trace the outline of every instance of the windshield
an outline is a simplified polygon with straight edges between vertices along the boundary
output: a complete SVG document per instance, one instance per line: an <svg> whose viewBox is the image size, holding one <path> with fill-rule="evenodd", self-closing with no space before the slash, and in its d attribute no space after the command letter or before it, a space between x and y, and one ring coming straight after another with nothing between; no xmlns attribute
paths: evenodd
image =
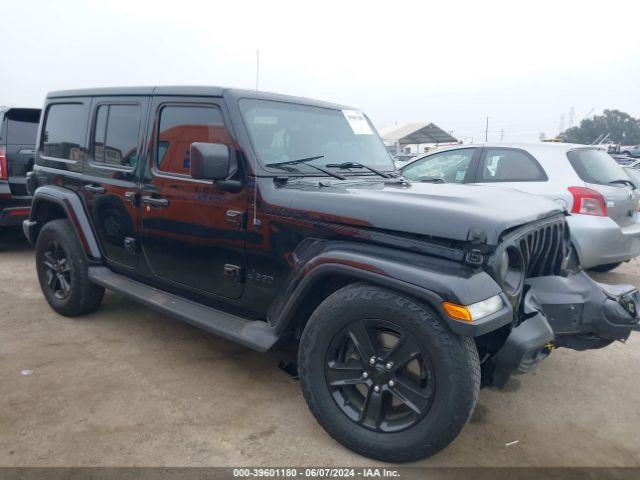
<svg viewBox="0 0 640 480"><path fill-rule="evenodd" d="M360 111L340 110L274 101L245 99L239 101L242 114L258 157L263 165L292 161L318 156L306 163L323 167L329 164L341 164L345 162L359 163L383 171L391 171L395 169L394 165L382 142L369 121Z"/></svg>
<svg viewBox="0 0 640 480"><path fill-rule="evenodd" d="M569 161L580 178L587 183L599 184L606 185L612 182L627 178L621 166L617 164L613 158L603 150L591 149L570 150L567 154Z"/></svg>

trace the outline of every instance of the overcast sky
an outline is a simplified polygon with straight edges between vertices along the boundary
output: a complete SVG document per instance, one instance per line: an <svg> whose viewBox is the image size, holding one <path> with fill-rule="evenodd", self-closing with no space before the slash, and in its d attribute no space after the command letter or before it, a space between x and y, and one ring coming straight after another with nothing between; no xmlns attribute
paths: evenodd
<svg viewBox="0 0 640 480"><path fill-rule="evenodd" d="M2 2L0 52L0 104L40 106L48 90L96 86L193 84L256 88L256 49L260 50L260 89L321 99L358 106L379 126L408 122L432 121L465 141L484 139L485 117L489 117L489 140L500 140L502 128L505 141L536 140L539 133L557 135L562 113L568 127L570 107L575 107L575 124L593 109L617 108L640 117L640 2L490 1L459 2L357 1L244 1L138 0L93 2L68 0L45 1L19 0Z"/></svg>

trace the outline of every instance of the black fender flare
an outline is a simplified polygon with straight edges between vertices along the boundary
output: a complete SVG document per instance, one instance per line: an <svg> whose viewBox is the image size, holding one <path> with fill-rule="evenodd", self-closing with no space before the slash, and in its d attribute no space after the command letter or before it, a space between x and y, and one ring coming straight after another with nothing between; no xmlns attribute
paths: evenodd
<svg viewBox="0 0 640 480"><path fill-rule="evenodd" d="M513 310L501 288L486 272L475 270L455 262L374 245L348 242L320 240L303 252L296 252L294 256L298 261L286 283L283 292L269 311L269 322L283 335L289 328L297 309L316 283L328 275L342 275L371 283L403 293L423 301L437 311L455 333L470 336L482 335L512 322ZM446 315L441 305L444 300L467 306L496 295L502 295L504 305L503 309L476 322L466 322L455 320Z"/></svg>
<svg viewBox="0 0 640 480"><path fill-rule="evenodd" d="M52 203L57 205L62 208L66 216L71 222L89 260L98 262L103 258L94 232L81 200L77 193L69 189L51 185L38 187L34 194L31 209L30 218L24 222L23 227L25 235L31 244L35 244L39 230L43 226L38 224L39 214L43 206L48 203Z"/></svg>

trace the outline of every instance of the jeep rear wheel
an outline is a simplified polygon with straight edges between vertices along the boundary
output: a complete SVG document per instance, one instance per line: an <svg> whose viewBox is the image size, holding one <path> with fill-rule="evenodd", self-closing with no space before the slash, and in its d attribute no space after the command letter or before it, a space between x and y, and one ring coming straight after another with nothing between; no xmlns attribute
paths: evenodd
<svg viewBox="0 0 640 480"><path fill-rule="evenodd" d="M299 371L303 393L314 416L333 438L360 454L385 461L411 461L431 456L447 446L461 431L475 407L480 383L480 370L477 350L472 339L453 334L428 307L397 293L365 284L354 284L332 294L314 312L303 332L299 354Z"/></svg>
<svg viewBox="0 0 640 480"><path fill-rule="evenodd" d="M45 224L38 236L36 244L36 266L39 282L44 295L51 307L57 312L66 316L75 316L90 312L96 309L101 302L104 295L104 288L89 282L87 270L88 266L82 247L70 222L65 219L58 219Z"/></svg>

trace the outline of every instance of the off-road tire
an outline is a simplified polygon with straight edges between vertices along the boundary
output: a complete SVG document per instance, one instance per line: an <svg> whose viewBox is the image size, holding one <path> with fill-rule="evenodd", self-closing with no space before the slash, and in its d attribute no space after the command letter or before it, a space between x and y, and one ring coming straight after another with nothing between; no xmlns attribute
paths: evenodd
<svg viewBox="0 0 640 480"><path fill-rule="evenodd" d="M312 413L323 428L336 440L352 450L367 457L390 462L405 462L418 460L434 455L452 442L462 430L473 412L479 392L481 374L477 349L472 339L454 334L431 308L408 296L367 284L357 283L343 288L330 295L313 313L302 334L298 356L300 380L303 394ZM384 433L369 430L350 419L338 408L325 378L325 356L333 336L348 324L367 318L380 318L400 326L411 333L427 351L433 364L435 375L435 396L430 408L420 421L406 430Z"/></svg>
<svg viewBox="0 0 640 480"><path fill-rule="evenodd" d="M68 219L56 219L45 224L39 234L36 244L36 266L39 282L44 295L51 307L58 313L65 316L76 316L92 312L98 308L104 296L104 288L92 283L88 277L88 263L81 244L73 227ZM48 286L45 259L45 254L52 242L56 242L63 250L69 263L69 269L70 287L68 295L64 298L57 298Z"/></svg>
<svg viewBox="0 0 640 480"><path fill-rule="evenodd" d="M622 262L618 262L616 263L615 263L600 265L589 268L589 270L597 272L602 272L602 273L611 271L620 266Z"/></svg>

